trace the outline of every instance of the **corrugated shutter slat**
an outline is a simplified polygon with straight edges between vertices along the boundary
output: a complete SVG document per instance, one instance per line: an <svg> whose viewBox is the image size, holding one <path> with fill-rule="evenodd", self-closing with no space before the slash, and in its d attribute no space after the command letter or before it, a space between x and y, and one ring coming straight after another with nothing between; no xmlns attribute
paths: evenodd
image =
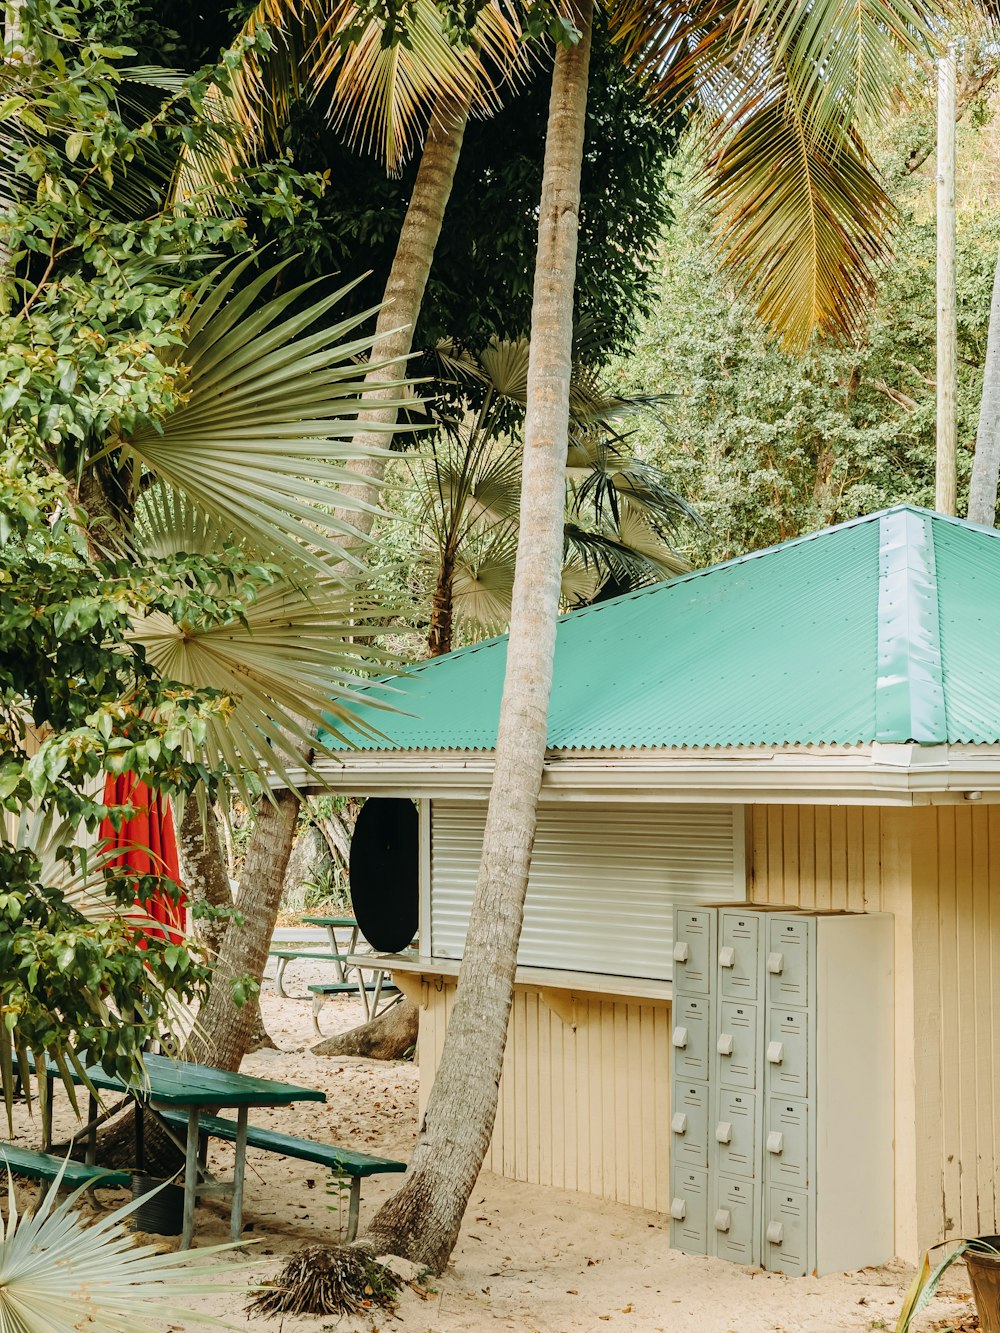
<svg viewBox="0 0 1000 1333"><path fill-rule="evenodd" d="M542 806L527 896L519 964L657 979L671 979L672 911L675 901L733 901L746 896L742 877L742 820L730 806ZM478 868L485 822L485 804L435 799L432 804L431 921L433 955L461 958Z"/></svg>

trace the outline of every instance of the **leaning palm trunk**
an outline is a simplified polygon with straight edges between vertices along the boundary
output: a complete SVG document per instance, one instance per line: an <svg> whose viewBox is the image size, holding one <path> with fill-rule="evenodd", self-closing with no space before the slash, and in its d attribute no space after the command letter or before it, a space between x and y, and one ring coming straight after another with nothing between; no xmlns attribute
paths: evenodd
<svg viewBox="0 0 1000 1333"><path fill-rule="evenodd" d="M460 155L469 107L439 100L432 119L387 284L370 359L372 363L408 355ZM297 801L291 796L263 821L259 820L250 841L238 905L245 922L228 930L220 953L219 972L224 978L247 974L260 983L276 918L298 812ZM208 1062L237 1070L252 1031L248 1010L234 1005L227 987L215 986L202 1018ZM385 458L370 458L349 463L350 470L361 474L365 482L343 490L373 504L385 471ZM385 431L366 434L366 443L388 450L397 420L395 407L375 405L361 413L359 419L380 424ZM363 391L368 402L399 398L389 382L398 377L398 366L368 371ZM367 536L374 520L371 510L351 511L345 516ZM242 909L243 885L254 900L253 912Z"/></svg>
<svg viewBox="0 0 1000 1333"><path fill-rule="evenodd" d="M404 1186L376 1215L367 1237L378 1250L400 1254L442 1271L454 1246L467 1204L489 1146L496 1112L546 742L562 559L574 289L581 173L588 77L592 0L581 0L576 20L582 35L576 46L557 51L548 121L533 302L519 538L506 672L497 743L495 769L478 880L455 1002L438 1071Z"/></svg>
<svg viewBox="0 0 1000 1333"><path fill-rule="evenodd" d="M238 1070L254 1030L258 1012L255 1003L234 1003L231 983L248 976L259 982L262 977L280 902L284 871L274 879L274 866L287 866L298 818L298 800L291 792L281 791L272 801L262 800L254 834L249 845L236 904L242 923L232 920L227 929L209 996L199 1015L197 1031L191 1042L191 1056L222 1069Z"/></svg>
<svg viewBox="0 0 1000 1333"><path fill-rule="evenodd" d="M968 513L968 520L990 526L995 525L1000 459L1000 253L998 253L992 296L985 363L980 414L970 486Z"/></svg>

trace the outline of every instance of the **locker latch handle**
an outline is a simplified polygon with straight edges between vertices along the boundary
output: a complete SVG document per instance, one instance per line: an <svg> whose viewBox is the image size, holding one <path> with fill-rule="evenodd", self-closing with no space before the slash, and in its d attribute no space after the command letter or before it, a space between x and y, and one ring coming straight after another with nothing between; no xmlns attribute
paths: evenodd
<svg viewBox="0 0 1000 1333"><path fill-rule="evenodd" d="M727 1056L731 1056L734 1048L734 1038L732 1034L722 1033L717 1040L717 1050L720 1055Z"/></svg>
<svg viewBox="0 0 1000 1333"><path fill-rule="evenodd" d="M779 1041L772 1041L768 1043L766 1054L767 1061L772 1064L781 1064L783 1059L783 1042Z"/></svg>
<svg viewBox="0 0 1000 1333"><path fill-rule="evenodd" d="M671 1125L672 1130L675 1134L682 1135L686 1133L687 1125L687 1114L680 1112L676 1112L672 1118Z"/></svg>
<svg viewBox="0 0 1000 1333"><path fill-rule="evenodd" d="M777 975L782 973L783 969L783 953L779 952L771 952L768 954L766 967L768 973Z"/></svg>
<svg viewBox="0 0 1000 1333"><path fill-rule="evenodd" d="M674 943L673 950L673 958L675 962L686 963L689 959L689 944L685 941L679 941Z"/></svg>
<svg viewBox="0 0 1000 1333"><path fill-rule="evenodd" d="M688 1031L686 1027L678 1026L673 1029L672 1040L673 1046L677 1048L683 1048L687 1046L688 1036Z"/></svg>
<svg viewBox="0 0 1000 1333"><path fill-rule="evenodd" d="M767 1225L766 1238L769 1243L776 1245L782 1244L783 1238L783 1224L779 1222L772 1222Z"/></svg>
<svg viewBox="0 0 1000 1333"><path fill-rule="evenodd" d="M783 1152L783 1133L779 1131L772 1131L768 1134L766 1143L767 1151L772 1154L779 1155Z"/></svg>
<svg viewBox="0 0 1000 1333"><path fill-rule="evenodd" d="M729 1144L732 1139L732 1124L729 1122L719 1122L716 1128L715 1136L718 1143L723 1144Z"/></svg>
<svg viewBox="0 0 1000 1333"><path fill-rule="evenodd" d="M727 946L720 949L719 954L719 965L724 968L733 968L735 961L735 948L731 946Z"/></svg>
<svg viewBox="0 0 1000 1333"><path fill-rule="evenodd" d="M731 1222L731 1217L730 1210L726 1209L720 1209L715 1213L714 1224L716 1230L724 1233L729 1231Z"/></svg>
<svg viewBox="0 0 1000 1333"><path fill-rule="evenodd" d="M670 1212L671 1217L675 1220L681 1221L685 1219L686 1213L686 1205L684 1200L680 1198L675 1198L671 1201Z"/></svg>

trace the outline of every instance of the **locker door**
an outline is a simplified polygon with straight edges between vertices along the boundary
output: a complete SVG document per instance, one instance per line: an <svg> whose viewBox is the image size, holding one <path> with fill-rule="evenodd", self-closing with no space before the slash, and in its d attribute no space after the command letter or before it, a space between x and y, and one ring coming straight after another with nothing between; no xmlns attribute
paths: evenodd
<svg viewBox="0 0 1000 1333"><path fill-rule="evenodd" d="M720 914L718 961L719 965L720 993L723 998L754 1000L758 997L759 979L759 939L761 918L753 913L723 910Z"/></svg>
<svg viewBox="0 0 1000 1333"><path fill-rule="evenodd" d="M674 1024L672 1036L673 1054L673 1073L684 1080L707 1080L709 1076L710 1009L708 998L677 996L674 1002Z"/></svg>
<svg viewBox="0 0 1000 1333"><path fill-rule="evenodd" d="M768 947L765 963L767 996L768 1003L775 1007L795 1006L804 1007L808 1002L809 966L810 944L813 933L813 924L807 919L791 919L779 916L767 919Z"/></svg>
<svg viewBox="0 0 1000 1333"><path fill-rule="evenodd" d="M769 1096L766 1101L766 1111L764 1131L764 1153L766 1178L769 1184L789 1188L804 1189L808 1187L810 1174L808 1167L809 1111L808 1102L797 1099L793 1100L779 1096Z"/></svg>
<svg viewBox="0 0 1000 1333"><path fill-rule="evenodd" d="M687 910L678 908L675 915L673 954L673 983L675 992L708 994L711 988L712 973L715 965L715 912L710 909Z"/></svg>
<svg viewBox="0 0 1000 1333"><path fill-rule="evenodd" d="M807 1010L783 1009L768 1012L765 1039L765 1078L767 1091L792 1097L806 1097L808 1093L808 1071L809 1021Z"/></svg>
<svg viewBox="0 0 1000 1333"><path fill-rule="evenodd" d="M713 1218L715 1252L720 1258L747 1265L759 1263L758 1225L756 1186L750 1181L719 1176L716 1183Z"/></svg>
<svg viewBox="0 0 1000 1333"><path fill-rule="evenodd" d="M670 1240L671 1247L691 1254L706 1254L707 1250L708 1172L684 1169L675 1171L672 1178Z"/></svg>
<svg viewBox="0 0 1000 1333"><path fill-rule="evenodd" d="M757 1083L757 1061L758 1039L756 1006L729 1001L721 1003L719 1018L719 1034L716 1040L715 1062L719 1081L724 1086L754 1089Z"/></svg>
<svg viewBox="0 0 1000 1333"><path fill-rule="evenodd" d="M764 1266L771 1271L780 1271L792 1276L804 1276L809 1269L808 1196L803 1192L770 1188L766 1195L764 1225Z"/></svg>
<svg viewBox="0 0 1000 1333"><path fill-rule="evenodd" d="M679 1165L707 1169L709 1129L708 1110L709 1086L704 1083L699 1084L674 1080L671 1122L671 1147L672 1161Z"/></svg>
<svg viewBox="0 0 1000 1333"><path fill-rule="evenodd" d="M756 1173L757 1098L754 1093L723 1089L719 1093L716 1120L714 1129L717 1169L725 1175L753 1178Z"/></svg>

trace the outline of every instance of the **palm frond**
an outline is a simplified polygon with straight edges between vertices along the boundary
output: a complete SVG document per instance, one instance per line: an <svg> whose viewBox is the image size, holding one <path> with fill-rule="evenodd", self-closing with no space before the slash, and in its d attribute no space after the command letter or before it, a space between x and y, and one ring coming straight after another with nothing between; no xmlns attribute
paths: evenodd
<svg viewBox="0 0 1000 1333"><path fill-rule="evenodd" d="M247 776L269 766L291 786L288 769L302 767L302 753L323 747L318 731L349 743L359 726L348 705L359 700L363 675L385 672L394 660L371 641L384 631L369 599L345 582L342 570L309 571L276 581L244 602L244 621L236 620L217 625L178 624L161 612L134 621L130 638L144 647L148 661L164 679L216 690L233 702L227 719L211 721L198 748L210 768L225 762L243 799L252 800ZM217 520L206 517L191 500L156 485L142 499L136 535L148 555L218 550L228 538Z"/></svg>
<svg viewBox="0 0 1000 1333"><path fill-rule="evenodd" d="M762 320L778 332L789 349L803 349L816 330L850 341L861 331L881 267L891 255L888 237L895 218L894 206L874 173L864 147L854 136L812 135L804 111L789 88L779 84L738 125L709 158L705 196L713 242L724 266L734 275L739 292L753 302Z"/></svg>
<svg viewBox="0 0 1000 1333"><path fill-rule="evenodd" d="M515 9L503 0L489 0L479 11L468 42L457 46L445 34L440 10L433 0L415 0L408 12L406 40L384 45L384 24L369 18L359 26L360 6L353 0L341 0L321 27L307 54L308 77L318 100L329 100L329 118L349 142L374 154L396 173L421 141L435 107L472 108L473 112L489 115L499 108L502 84L516 79L524 66L524 50Z"/></svg>
<svg viewBox="0 0 1000 1333"><path fill-rule="evenodd" d="M154 1333L150 1318L161 1328L164 1321L195 1322L221 1328L233 1327L208 1315L183 1308L178 1302L193 1294L224 1289L247 1291L247 1280L230 1264L192 1264L188 1252L162 1252L153 1245L137 1245L127 1223L144 1199L136 1199L88 1223L76 1207L86 1185L59 1202L60 1173L37 1208L25 1215L18 1210L12 1175L7 1168L7 1220L0 1216L0 1328L5 1333L73 1333L85 1323L108 1333ZM199 1259L235 1247L222 1245L199 1251Z"/></svg>
<svg viewBox="0 0 1000 1333"><path fill-rule="evenodd" d="M357 479L345 464L374 452L362 443L364 430L378 428L356 418L363 405L364 369L357 361L371 350L375 336L359 333L373 310L328 325L324 318L349 287L291 314L313 284L292 288L253 310L254 302L283 269L279 264L238 291L236 285L246 261L204 282L185 316L181 350L183 404L157 428L150 424L108 446L132 472L135 491L146 471L189 499L252 549L278 553L295 564L309 559L323 574L330 560L362 566L354 549L360 534L332 509L372 509L340 488ZM386 385L400 390L398 399L378 405L402 408L408 401L403 378Z"/></svg>
<svg viewBox="0 0 1000 1333"><path fill-rule="evenodd" d="M679 7L670 0L620 0L611 22L627 56L665 109L702 108L708 181L705 196L715 246L740 287L790 347L803 347L815 329L848 339L859 331L880 263L886 259L894 212L864 149L863 132L883 117L908 63L931 50L942 7L929 0L821 0L811 5L790 5L784 0L693 0Z"/></svg>
<svg viewBox="0 0 1000 1333"><path fill-rule="evenodd" d="M464 551L456 563L453 587L453 605L456 620L467 628L489 635L499 633L506 627L510 616L517 542L516 527L504 527L494 532L489 540Z"/></svg>

